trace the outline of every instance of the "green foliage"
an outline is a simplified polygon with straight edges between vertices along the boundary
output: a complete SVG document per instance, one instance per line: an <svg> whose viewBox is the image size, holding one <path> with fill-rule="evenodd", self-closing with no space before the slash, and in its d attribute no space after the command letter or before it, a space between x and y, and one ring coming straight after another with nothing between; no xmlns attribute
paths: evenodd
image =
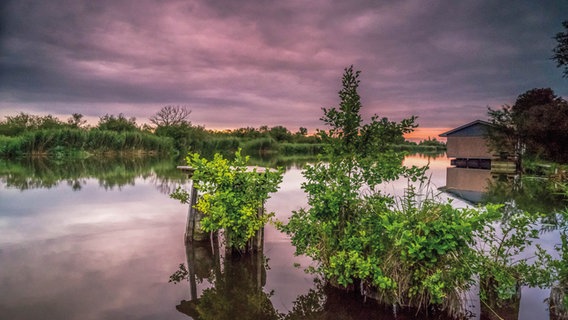
<svg viewBox="0 0 568 320"><path fill-rule="evenodd" d="M241 141L239 138L228 136L214 137L204 141L202 146L200 150L204 157L213 157L214 154L219 153L224 156L229 157L233 155L240 147Z"/></svg>
<svg viewBox="0 0 568 320"><path fill-rule="evenodd" d="M513 203L508 203L503 206L498 207L493 218L496 222L491 224L487 224L483 230L477 234L478 240L478 259L477 268L480 284L480 295L483 302L493 307L498 306L515 298L521 285L544 287L550 286L552 282L552 273L548 267L551 263L552 257L537 244L535 253L527 258L527 249L531 249L534 240L538 239L539 231L537 224L540 215L518 209Z"/></svg>
<svg viewBox="0 0 568 320"><path fill-rule="evenodd" d="M204 142L208 135L204 128L200 126L192 126L188 123L182 122L183 123L167 126L163 125L157 126L154 133L158 136L171 138L174 142L174 147L179 153L186 154L190 150L194 151L199 150L204 147Z"/></svg>
<svg viewBox="0 0 568 320"><path fill-rule="evenodd" d="M556 96L551 88L536 88L519 95L513 106L504 106L498 110L489 109L488 113L492 126L488 134L490 146L495 151L513 156L519 161L526 154L553 161L564 162L568 161L568 149L565 142L568 138L568 102ZM518 164L520 170L520 162Z"/></svg>
<svg viewBox="0 0 568 320"><path fill-rule="evenodd" d="M557 42L557 44L553 51L554 54L552 59L557 62L557 67L563 67L564 69L563 73L563 77L568 78L568 19L562 23L564 28L564 32L558 32L554 38Z"/></svg>
<svg viewBox="0 0 568 320"><path fill-rule="evenodd" d="M560 256L560 258L552 263L556 277L556 279L561 286L568 288L568 235L566 231L561 232L561 243L555 247Z"/></svg>
<svg viewBox="0 0 568 320"><path fill-rule="evenodd" d="M241 146L244 151L249 154L253 154L257 153L259 154L263 154L271 152L278 152L279 148L278 142L274 139L270 137L265 137L263 138L258 138L246 141L241 143Z"/></svg>
<svg viewBox="0 0 568 320"><path fill-rule="evenodd" d="M62 122L57 118L51 115L42 116L32 115L21 112L15 116L7 116L5 120L0 122L0 135L15 136L28 132L37 130L58 129L68 128L70 125Z"/></svg>
<svg viewBox="0 0 568 320"><path fill-rule="evenodd" d="M100 118L98 125L92 129L87 125L82 114L74 113L64 122L51 115L40 116L21 113L15 116L7 116L5 120L0 122L0 136L5 136L0 139L0 156L12 157L33 154L53 154L60 156L86 151L123 152L135 149L154 152L175 151L182 156L189 151L212 157L214 153L219 152L226 156L231 156L239 148L252 155L261 155L270 153L297 154L314 154L320 151L320 139L315 136L307 136L307 128L301 128L300 132L293 134L284 126L277 126L270 128L263 126L258 129L250 127L220 132L207 130L202 126L192 125L188 118L191 112L187 107L177 106L166 106L149 119L153 126L146 124L139 128L134 117L128 118L121 113L117 116L107 114ZM67 143L67 139L63 139L62 144L52 145L52 134L58 130L77 130L72 134L87 135L95 140L80 143L76 142ZM148 149L147 143L154 146L161 145L158 149ZM136 142L135 145L124 145L132 141ZM10 139L5 137L17 137L17 139ZM173 150L168 146L173 143ZM111 136L116 133L124 134ZM137 134L144 135L139 138Z"/></svg>
<svg viewBox="0 0 568 320"><path fill-rule="evenodd" d="M187 164L195 170L193 174L194 186L200 193L196 206L204 215L202 226L205 231L211 231L224 230L227 245L236 249L244 249L247 243L264 225L272 215L259 212L263 207L264 202L269 198L269 194L276 191L282 178L283 171L249 169L246 164L249 157L242 157L240 150L235 153L235 160L229 161L218 154L210 161L195 153L186 158ZM187 203L187 192L179 189L171 197Z"/></svg>
<svg viewBox="0 0 568 320"><path fill-rule="evenodd" d="M147 151L162 153L172 152L173 144L171 139L162 137L158 137L152 134L135 131L120 132L95 130L71 129L67 128L65 129L37 130L27 132L13 138L0 138L0 156L4 156L11 157L23 155L40 154L63 155L79 151L98 152L124 152Z"/></svg>
<svg viewBox="0 0 568 320"><path fill-rule="evenodd" d="M404 133L410 132L415 126L413 117L398 123L374 115L369 123L364 124L360 115L361 104L357 91L359 73L347 68L343 77L343 87L339 94L341 102L338 108L324 109L323 121L331 128L327 131L318 133L325 144L326 162L320 161L311 166L307 166L304 172L306 180L302 187L307 193L309 208L296 211L281 229L289 234L298 254L304 254L319 262L319 271L331 282L346 288L361 280L365 285L374 287L381 301L420 308L433 304L442 304L445 308L458 299L456 288L465 289L471 284L474 272L471 266L475 256L472 248L474 232L481 229L486 216L473 210L455 209L449 204L439 203L432 198L418 201L414 189L409 187L407 194L398 206L392 196L382 194L378 189L379 184L403 177L413 181L424 179L424 168L408 168L401 165L403 154L393 151L393 145L399 142Z"/></svg>
<svg viewBox="0 0 568 320"><path fill-rule="evenodd" d="M97 128L101 130L118 131L116 132L134 131L139 130L134 117L128 118L125 117L124 114L121 113L117 116L105 114L107 115L100 117L100 119Z"/></svg>
<svg viewBox="0 0 568 320"><path fill-rule="evenodd" d="M559 213L559 225L561 240L559 244L555 246L555 248L559 255L559 259L553 261L551 265L554 279L559 290L557 290L563 294L561 297L562 309L566 317L568 314L568 207Z"/></svg>
<svg viewBox="0 0 568 320"><path fill-rule="evenodd" d="M288 155L293 155L297 154L304 155L316 155L322 152L323 145L315 143L281 143L278 150L281 154Z"/></svg>
<svg viewBox="0 0 568 320"><path fill-rule="evenodd" d="M290 131L286 128L282 126L276 126L269 129L268 134L275 140L279 142L284 142L288 141L288 142L292 140L292 135Z"/></svg>
<svg viewBox="0 0 568 320"><path fill-rule="evenodd" d="M429 147L433 147L437 149L445 150L446 148L446 144L442 142L437 140L436 138L431 138L429 137L425 140L423 140L419 142L418 146Z"/></svg>

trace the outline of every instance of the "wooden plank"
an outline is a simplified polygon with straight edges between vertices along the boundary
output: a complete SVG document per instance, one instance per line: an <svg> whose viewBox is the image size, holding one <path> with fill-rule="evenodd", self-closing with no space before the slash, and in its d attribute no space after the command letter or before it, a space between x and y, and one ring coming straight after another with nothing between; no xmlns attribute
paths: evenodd
<svg viewBox="0 0 568 320"><path fill-rule="evenodd" d="M247 172L252 172L256 170L257 173L263 173L267 171L268 169L270 172L274 172L277 170L270 168L255 166L247 166L246 171ZM188 166L177 166L176 168L185 172L192 173L195 171L195 168Z"/></svg>

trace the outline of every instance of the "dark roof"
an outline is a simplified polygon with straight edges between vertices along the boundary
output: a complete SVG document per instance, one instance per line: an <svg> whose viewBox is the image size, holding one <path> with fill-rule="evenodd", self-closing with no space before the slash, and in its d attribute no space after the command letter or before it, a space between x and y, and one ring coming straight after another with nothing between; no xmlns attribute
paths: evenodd
<svg viewBox="0 0 568 320"><path fill-rule="evenodd" d="M492 124L486 121L480 120L476 120L471 122L443 133L438 136L442 137L446 137L453 134L468 128L479 125L483 126L488 127L492 126Z"/></svg>

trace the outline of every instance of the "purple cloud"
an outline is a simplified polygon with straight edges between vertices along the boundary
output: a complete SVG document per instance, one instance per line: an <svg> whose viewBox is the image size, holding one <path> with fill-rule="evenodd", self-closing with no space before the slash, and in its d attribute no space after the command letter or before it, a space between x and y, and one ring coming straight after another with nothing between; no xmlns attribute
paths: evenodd
<svg viewBox="0 0 568 320"><path fill-rule="evenodd" d="M554 44L553 35L561 29L561 21L567 19L568 3L560 0L541 3L522 1L507 4L489 1L432 1L427 3L416 1L237 1L86 1L57 0L46 2L21 0L2 2L0 35L0 117L20 111L67 115L77 111L94 119L104 114L122 112L143 122L165 104L188 104L192 110L192 122L211 128L225 128L282 124L292 129L302 126L311 128L320 127L321 108L336 105L342 70L351 64L361 71L361 94L366 115L376 113L398 120L411 115L418 115L421 127L452 127L485 116L487 105L495 107L514 101L517 95L535 87L551 87L561 96L568 96L566 83L550 58Z"/></svg>

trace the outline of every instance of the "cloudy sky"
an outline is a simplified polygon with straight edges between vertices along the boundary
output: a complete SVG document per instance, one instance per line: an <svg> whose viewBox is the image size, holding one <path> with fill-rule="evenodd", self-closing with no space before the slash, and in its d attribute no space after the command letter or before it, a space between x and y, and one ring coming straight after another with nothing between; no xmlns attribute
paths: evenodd
<svg viewBox="0 0 568 320"><path fill-rule="evenodd" d="M550 58L555 44L553 36L562 30L562 21L568 19L568 0L535 1L433 0L366 1L296 0L275 1L261 0L194 0L142 0L134 1L106 0L3 0L0 5L0 117L23 111L38 114L52 114L65 118L76 111L95 121L105 113L135 116L140 124L166 104L187 105L192 110L191 121L211 129L282 124L294 131L301 126L313 129L320 126L321 107L335 107L343 69L351 64L362 72L360 89L365 115L378 114L396 120L416 114L422 128L450 128L485 116L487 107L513 103L519 94L536 87L552 87L558 95L568 97L568 81Z"/></svg>

